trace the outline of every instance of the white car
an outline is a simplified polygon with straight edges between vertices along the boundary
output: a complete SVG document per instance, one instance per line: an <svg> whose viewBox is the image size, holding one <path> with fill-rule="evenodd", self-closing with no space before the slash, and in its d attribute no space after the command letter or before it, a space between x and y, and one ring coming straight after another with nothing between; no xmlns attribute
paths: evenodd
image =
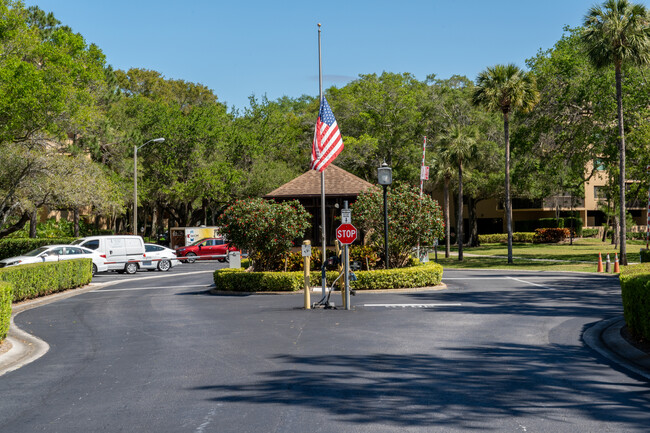
<svg viewBox="0 0 650 433"><path fill-rule="evenodd" d="M145 257L141 263L140 261L140 269L167 271L181 262L177 258L176 253L174 250L155 244L145 243Z"/></svg>
<svg viewBox="0 0 650 433"><path fill-rule="evenodd" d="M93 275L98 272L104 272L108 270L108 266L106 263L106 257L97 252L84 247L68 245L50 245L37 248L20 256L8 258L0 261L0 268L10 266L34 263L39 263L84 258L91 258L93 263L92 269Z"/></svg>

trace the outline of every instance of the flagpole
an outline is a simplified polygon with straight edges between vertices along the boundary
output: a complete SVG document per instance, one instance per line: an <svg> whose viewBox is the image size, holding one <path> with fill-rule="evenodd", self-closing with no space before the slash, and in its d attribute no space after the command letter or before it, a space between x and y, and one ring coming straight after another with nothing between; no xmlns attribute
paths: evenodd
<svg viewBox="0 0 650 433"><path fill-rule="evenodd" d="M325 176L324 169L321 173L321 228L322 258L321 279L322 299L325 299L326 293L326 274L325 270L326 260L326 212L325 205L326 207L325 190ZM318 46L319 68L319 108L322 104L323 99L322 76L322 66L321 43L321 24L318 22Z"/></svg>

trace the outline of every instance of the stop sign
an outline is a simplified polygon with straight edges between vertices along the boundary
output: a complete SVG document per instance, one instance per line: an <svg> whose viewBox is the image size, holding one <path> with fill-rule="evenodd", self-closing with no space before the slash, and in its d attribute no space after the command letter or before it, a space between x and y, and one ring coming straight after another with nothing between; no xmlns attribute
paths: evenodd
<svg viewBox="0 0 650 433"><path fill-rule="evenodd" d="M339 226L336 231L336 239L340 242L345 245L350 244L356 240L357 236L357 229L351 224L346 223Z"/></svg>

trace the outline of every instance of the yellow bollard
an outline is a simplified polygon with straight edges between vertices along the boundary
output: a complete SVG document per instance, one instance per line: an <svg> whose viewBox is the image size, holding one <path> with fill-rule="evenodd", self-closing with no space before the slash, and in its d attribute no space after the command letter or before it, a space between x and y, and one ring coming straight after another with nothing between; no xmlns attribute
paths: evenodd
<svg viewBox="0 0 650 433"><path fill-rule="evenodd" d="M310 256L304 256L304 309L311 309L310 300ZM304 246L311 246L311 243L308 239L302 242Z"/></svg>

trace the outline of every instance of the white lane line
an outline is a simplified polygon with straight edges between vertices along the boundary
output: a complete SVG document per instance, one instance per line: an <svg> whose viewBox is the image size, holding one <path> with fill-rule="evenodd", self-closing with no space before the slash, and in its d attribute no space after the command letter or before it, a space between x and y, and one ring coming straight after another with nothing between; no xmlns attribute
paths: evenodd
<svg viewBox="0 0 650 433"><path fill-rule="evenodd" d="M484 280L488 279L492 280L509 279L511 278L509 277L453 277L449 278L443 277L443 280L447 281L450 280Z"/></svg>
<svg viewBox="0 0 650 433"><path fill-rule="evenodd" d="M374 307L397 308L430 308L440 307L459 306L463 305L459 303L452 303L450 304L363 304L364 307Z"/></svg>
<svg viewBox="0 0 650 433"><path fill-rule="evenodd" d="M547 289L549 289L553 290L553 288L539 284L512 277L508 277L508 279L509 279L519 282L535 286Z"/></svg>
<svg viewBox="0 0 650 433"><path fill-rule="evenodd" d="M120 291L137 291L146 290L169 289L171 288L176 289L199 287L207 288L211 286L205 285L184 285L182 286L175 286L169 287L171 286L149 287L137 288L115 289L100 289L91 293L117 292Z"/></svg>

